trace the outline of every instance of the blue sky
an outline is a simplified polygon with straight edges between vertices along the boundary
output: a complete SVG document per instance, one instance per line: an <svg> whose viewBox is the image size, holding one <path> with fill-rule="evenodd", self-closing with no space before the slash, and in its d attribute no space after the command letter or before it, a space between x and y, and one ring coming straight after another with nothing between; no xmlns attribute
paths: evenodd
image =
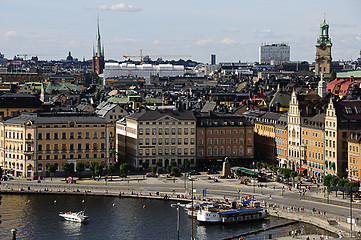
<svg viewBox="0 0 361 240"><path fill-rule="evenodd" d="M355 0L247 0L182 0L176 1L168 0L32 0L0 0L0 52L5 54L5 57L10 58L17 54L38 54L40 59L64 59L69 51L78 59L91 59L92 47L95 42L97 15L100 19L100 28L106 59L124 60L123 55L139 55L139 50L143 49L143 54L156 55L190 55L195 61L208 62L211 53L217 54L217 61L245 61L252 62L258 60L258 47L263 43L288 43L291 47L291 60L304 60L313 62L315 54L315 45L319 32L319 26L323 19L325 12L327 21L330 25L330 35L333 43L332 54L334 60L343 60L356 59L361 49L361 1Z"/></svg>

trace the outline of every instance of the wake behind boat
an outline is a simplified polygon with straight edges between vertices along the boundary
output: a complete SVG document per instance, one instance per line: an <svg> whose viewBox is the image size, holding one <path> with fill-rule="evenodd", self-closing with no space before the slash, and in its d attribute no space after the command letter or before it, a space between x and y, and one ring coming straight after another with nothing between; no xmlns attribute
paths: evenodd
<svg viewBox="0 0 361 240"><path fill-rule="evenodd" d="M64 218L66 220L70 221L77 222L81 223L86 222L89 220L89 217L85 215L85 213L84 211L80 211L78 212L64 212L66 213L61 212L60 211L59 216Z"/></svg>

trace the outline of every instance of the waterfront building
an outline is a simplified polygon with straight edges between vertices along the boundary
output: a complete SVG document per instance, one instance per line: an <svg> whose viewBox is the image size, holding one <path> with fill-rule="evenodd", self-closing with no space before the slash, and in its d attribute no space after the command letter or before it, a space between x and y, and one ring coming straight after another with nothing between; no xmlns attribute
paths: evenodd
<svg viewBox="0 0 361 240"><path fill-rule="evenodd" d="M348 146L348 171L349 169L348 175L348 179L350 180L359 182L361 179L361 130L356 130L355 132L351 133L348 139L347 138Z"/></svg>
<svg viewBox="0 0 361 240"><path fill-rule="evenodd" d="M197 162L203 162L206 166L217 165L217 162L223 162L226 156L235 164L240 165L251 164L254 158L254 126L242 116L237 114L225 113L217 113L210 111L208 112L199 112L195 113L197 121Z"/></svg>
<svg viewBox="0 0 361 240"><path fill-rule="evenodd" d="M282 114L272 112L268 112L255 121L254 125L255 141L255 157L258 159L268 163L278 165L275 161L276 161L276 130L275 126L281 115Z"/></svg>
<svg viewBox="0 0 361 240"><path fill-rule="evenodd" d="M331 174L343 177L347 176L346 170L348 166L348 145L347 140L351 133L358 129L361 129L361 100L337 100L339 101L330 100L327 108L325 120L325 162L326 170L325 174Z"/></svg>
<svg viewBox="0 0 361 240"><path fill-rule="evenodd" d="M60 112L56 113L23 113L18 116L10 118L0 123L1 130L0 135L0 162L2 167L6 172L15 176L30 177L37 175L45 176L48 164L56 164L56 172L61 172L61 167L62 163L66 162L70 163L70 175L76 171L75 166L78 161L83 161L87 171L91 161L96 161L104 167L114 163L114 127L106 119L99 117L94 114L69 112Z"/></svg>
<svg viewBox="0 0 361 240"><path fill-rule="evenodd" d="M322 74L326 74L328 78L331 72L332 60L331 50L332 44L331 40L329 36L329 25L327 24L325 18L322 24L321 22L320 29L320 35L315 46L316 46L315 68L315 75L317 76L321 76Z"/></svg>
<svg viewBox="0 0 361 240"><path fill-rule="evenodd" d="M259 64L263 64L278 65L284 62L286 62L290 61L290 46L284 43L277 43L273 44L263 44L263 45L259 47Z"/></svg>
<svg viewBox="0 0 361 240"><path fill-rule="evenodd" d="M300 142L301 134L300 118L301 118L299 106L299 102L297 98L296 93L297 92L293 91L291 96L291 100L289 104L288 117L288 160L287 167L293 170L299 169L302 165L300 161L300 147L301 141Z"/></svg>
<svg viewBox="0 0 361 240"><path fill-rule="evenodd" d="M281 114L275 125L275 133L276 153L276 162L278 162L279 167L287 168L288 150L288 140L287 119L287 112L282 114Z"/></svg>
<svg viewBox="0 0 361 240"><path fill-rule="evenodd" d="M101 39L99 25L99 20L98 18L97 25L96 43L95 46L93 48L92 67L92 72L99 74L103 73L103 70L105 66L104 55L104 46L101 45Z"/></svg>
<svg viewBox="0 0 361 240"><path fill-rule="evenodd" d="M196 119L192 111L164 110L142 110L126 117L122 120L116 122L116 135L117 157L118 162L122 163L126 162L136 168L141 168L144 166L152 166L158 163L165 168L173 160L180 166L184 166L188 161L192 167L196 166L195 142L196 134Z"/></svg>
<svg viewBox="0 0 361 240"><path fill-rule="evenodd" d="M16 114L20 112L34 112L43 109L41 101L35 96L30 94L16 93L5 93L7 94L0 95L0 119L2 119L11 115Z"/></svg>
<svg viewBox="0 0 361 240"><path fill-rule="evenodd" d="M298 170L306 175L310 177L319 178L323 178L325 169L324 164L325 164L324 157L324 138L325 140L324 132L325 114L317 114L312 117L301 117L301 140L302 138L301 147L301 166Z"/></svg>

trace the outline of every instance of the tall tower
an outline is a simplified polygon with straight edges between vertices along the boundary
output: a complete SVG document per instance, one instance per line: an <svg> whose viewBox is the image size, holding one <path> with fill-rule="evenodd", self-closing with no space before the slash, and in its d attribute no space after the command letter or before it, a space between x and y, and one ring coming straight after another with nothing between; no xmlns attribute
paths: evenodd
<svg viewBox="0 0 361 240"><path fill-rule="evenodd" d="M104 58L104 45L102 48L101 41L99 25L99 17L97 20L97 27L96 44L93 48L92 67L92 71L98 73L96 74L100 74L103 73L104 65L105 67Z"/></svg>
<svg viewBox="0 0 361 240"><path fill-rule="evenodd" d="M320 35L315 46L316 46L315 68L315 75L317 76L321 76L321 74L329 74L331 71L332 58L331 53L331 49L332 45L331 40L329 36L329 25L327 24L325 18L323 22L320 26Z"/></svg>

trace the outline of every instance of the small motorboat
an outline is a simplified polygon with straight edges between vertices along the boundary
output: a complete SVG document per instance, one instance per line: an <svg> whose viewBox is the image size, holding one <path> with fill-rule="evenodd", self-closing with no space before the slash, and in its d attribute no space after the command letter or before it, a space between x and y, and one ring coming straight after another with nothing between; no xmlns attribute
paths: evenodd
<svg viewBox="0 0 361 240"><path fill-rule="evenodd" d="M81 223L86 222L89 220L89 217L85 215L85 213L84 211L80 211L78 212L61 212L60 211L59 216L64 218L66 220L70 221L77 222Z"/></svg>

